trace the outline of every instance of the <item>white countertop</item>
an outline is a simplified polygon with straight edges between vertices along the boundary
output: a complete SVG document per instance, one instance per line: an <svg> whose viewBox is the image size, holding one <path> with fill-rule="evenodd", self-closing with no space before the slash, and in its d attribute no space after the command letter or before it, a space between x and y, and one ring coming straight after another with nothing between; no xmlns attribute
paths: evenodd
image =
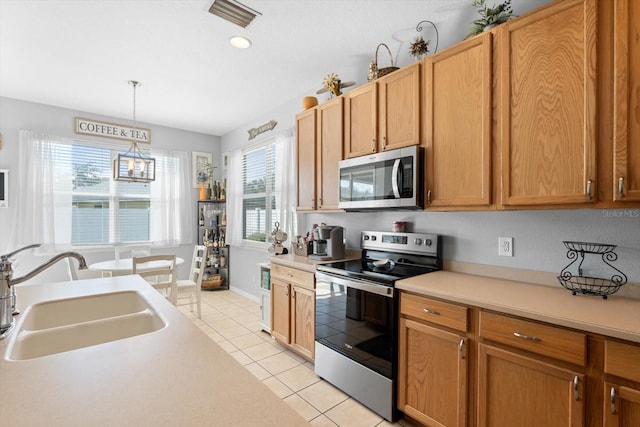
<svg viewBox="0 0 640 427"><path fill-rule="evenodd" d="M547 286L481 276L443 271L440 271L401 280L395 283L397 288L403 290L473 306L483 308L581 330L640 343L640 300L613 295L608 296L606 300L597 296L575 295L560 286Z"/></svg>
<svg viewBox="0 0 640 427"><path fill-rule="evenodd" d="M332 260L315 260L308 257L292 254L278 255L270 258L270 262L275 263L310 272L315 272L316 265L334 262L338 262L361 259L362 254L362 250L346 249L344 258Z"/></svg>
<svg viewBox="0 0 640 427"><path fill-rule="evenodd" d="M12 426L188 426L205 425L230 426L306 426L310 425L206 335L139 276L128 275L109 278L83 280L50 284L16 286L17 306L23 313L28 305L41 301L123 290L138 290L160 313L169 326L151 333L63 353L23 361L10 361L5 358L6 348L11 336L0 342L0 419Z"/></svg>

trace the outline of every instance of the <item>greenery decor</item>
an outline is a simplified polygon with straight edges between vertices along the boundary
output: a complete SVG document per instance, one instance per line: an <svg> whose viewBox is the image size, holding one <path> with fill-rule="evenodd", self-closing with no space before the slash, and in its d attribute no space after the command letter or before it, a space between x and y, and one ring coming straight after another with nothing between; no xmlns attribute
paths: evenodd
<svg viewBox="0 0 640 427"><path fill-rule="evenodd" d="M426 41L421 37L423 36L419 36L415 38L414 42L410 44L410 55L415 57L419 59L425 56L430 52L428 48L430 41Z"/></svg>
<svg viewBox="0 0 640 427"><path fill-rule="evenodd" d="M481 18L474 21L467 36L467 38L474 36L481 33L487 29L506 22L514 17L513 10L511 6L511 0L507 0L502 3L489 8L486 5L486 0L472 0L471 2L473 6L477 8Z"/></svg>

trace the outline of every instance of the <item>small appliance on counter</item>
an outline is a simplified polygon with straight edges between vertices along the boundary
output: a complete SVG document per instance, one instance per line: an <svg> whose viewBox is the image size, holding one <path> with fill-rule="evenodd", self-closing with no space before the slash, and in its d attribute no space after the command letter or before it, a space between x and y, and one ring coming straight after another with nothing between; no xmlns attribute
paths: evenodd
<svg viewBox="0 0 640 427"><path fill-rule="evenodd" d="M341 259L345 257L344 227L338 226L334 226L322 224L314 229L313 252L309 257L310 259L319 260L328 260Z"/></svg>

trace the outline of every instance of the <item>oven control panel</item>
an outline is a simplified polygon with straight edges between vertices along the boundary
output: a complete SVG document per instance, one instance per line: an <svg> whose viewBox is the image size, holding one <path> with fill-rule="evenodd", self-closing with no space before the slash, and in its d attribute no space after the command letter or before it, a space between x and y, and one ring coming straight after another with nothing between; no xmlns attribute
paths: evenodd
<svg viewBox="0 0 640 427"><path fill-rule="evenodd" d="M373 231L363 231L361 234L361 249L388 250L411 253L426 254L436 255L438 252L439 236L435 234Z"/></svg>

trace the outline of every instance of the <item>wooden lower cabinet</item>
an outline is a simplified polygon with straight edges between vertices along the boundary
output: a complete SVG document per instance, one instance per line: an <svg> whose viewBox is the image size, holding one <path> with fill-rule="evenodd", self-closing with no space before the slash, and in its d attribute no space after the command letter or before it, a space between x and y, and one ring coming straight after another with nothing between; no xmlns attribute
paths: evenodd
<svg viewBox="0 0 640 427"><path fill-rule="evenodd" d="M411 417L427 425L440 426L465 426L467 417L467 385L468 363L466 356L466 337L413 320L401 317L399 327L399 363L398 408Z"/></svg>
<svg viewBox="0 0 640 427"><path fill-rule="evenodd" d="M306 271L272 263L271 268L271 336L280 342L289 346L293 350L311 360L314 360L315 338L315 278L313 272Z"/></svg>
<svg viewBox="0 0 640 427"><path fill-rule="evenodd" d="M315 334L315 291L310 289L294 285L292 286L291 301L291 346L298 352L310 359L314 360Z"/></svg>
<svg viewBox="0 0 640 427"><path fill-rule="evenodd" d="M278 340L289 345L291 335L290 328L290 287L289 283L284 282L272 276L271 281L271 335Z"/></svg>
<svg viewBox="0 0 640 427"><path fill-rule="evenodd" d="M625 427L640 426L640 388L627 387L613 382L605 382L604 391L605 398L604 405L604 427Z"/></svg>
<svg viewBox="0 0 640 427"><path fill-rule="evenodd" d="M479 343L478 399L477 422L478 427L490 426L494 427L501 426L507 427L516 426L575 427L584 425L584 374L541 361L509 351Z"/></svg>
<svg viewBox="0 0 640 427"><path fill-rule="evenodd" d="M604 405L603 410L605 427L640 426L640 345L633 345L607 339L605 343L605 353L604 372L608 379L604 385Z"/></svg>

